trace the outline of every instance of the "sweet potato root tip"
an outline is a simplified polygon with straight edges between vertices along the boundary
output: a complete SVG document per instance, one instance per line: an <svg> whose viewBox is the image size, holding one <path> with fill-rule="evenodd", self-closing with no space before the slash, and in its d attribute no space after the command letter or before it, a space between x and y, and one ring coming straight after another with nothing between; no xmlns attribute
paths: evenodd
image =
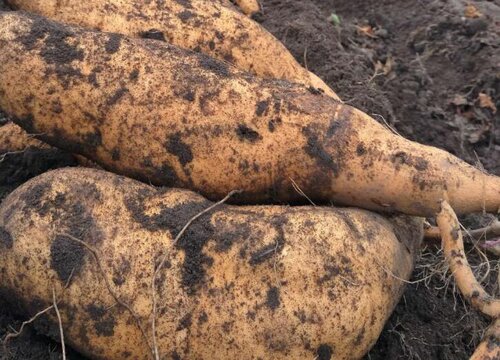
<svg viewBox="0 0 500 360"><path fill-rule="evenodd" d="M244 14L250 16L256 13L261 9L257 0L234 0L234 1L238 6Z"/></svg>
<svg viewBox="0 0 500 360"><path fill-rule="evenodd" d="M452 208L447 201L442 201L441 206L441 210L437 216L437 221L442 237L443 249L445 257L449 264L451 271L462 294L471 304L475 308L485 314L495 319L500 316L500 300L494 298L488 294L476 279L471 269L465 254L463 242L462 232L456 215Z"/></svg>
<svg viewBox="0 0 500 360"><path fill-rule="evenodd" d="M472 356L469 360L495 360L500 359L500 319L495 319L494 323L491 326L486 332L483 340L477 348Z"/></svg>

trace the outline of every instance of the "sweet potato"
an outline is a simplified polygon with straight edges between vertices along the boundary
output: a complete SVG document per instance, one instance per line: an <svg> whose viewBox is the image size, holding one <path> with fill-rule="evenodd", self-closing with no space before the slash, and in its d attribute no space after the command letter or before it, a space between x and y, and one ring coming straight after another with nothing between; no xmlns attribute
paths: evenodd
<svg viewBox="0 0 500 360"><path fill-rule="evenodd" d="M33 136L26 133L22 128L12 122L8 122L0 126L0 157L8 153L13 153L20 152L24 151L30 147L41 149L49 149L52 147L49 145L44 143Z"/></svg>
<svg viewBox="0 0 500 360"><path fill-rule="evenodd" d="M0 206L0 283L12 302L29 317L52 304L52 291L54 287L67 343L93 358L111 359L146 358L150 355L152 311L152 279L155 266L166 256L165 266L159 272L155 296L157 300L156 335L158 352L168 358L217 359L296 359L314 358L357 359L373 345L402 293L405 279L409 278L422 235L422 220L408 217L386 218L364 210L320 207L252 206L245 207L221 205L195 220L174 246L172 241L191 218L212 204L195 193L184 190L158 189L131 179L93 169L76 168L56 170L33 179L10 194ZM55 313L44 319L50 333L58 334ZM146 336L142 335L137 324L141 324Z"/></svg>
<svg viewBox="0 0 500 360"><path fill-rule="evenodd" d="M155 184L188 188L199 192L211 199L219 199L233 189L244 190L234 201L245 202L281 201L286 202L301 200L297 187L313 201L338 203L385 211L398 211L413 215L433 216L440 210L440 199L447 198L458 214L480 210L497 211L500 204L500 179L482 172L444 151L412 142L394 134L364 113L304 86L283 81L257 78L207 56L183 50L165 43L126 38L116 34L99 33L17 13L2 13L0 18L0 107L31 133L42 133L39 138L55 146L85 155L109 170Z"/></svg>
<svg viewBox="0 0 500 360"><path fill-rule="evenodd" d="M302 83L319 88L338 100L337 95L319 78L301 66L281 43L257 23L219 1L194 0L182 1L172 0L141 2L130 0L67 0L62 2L58 0L9 0L10 4L15 8L33 12L63 22L111 32L119 33L133 37L144 37L163 40L180 47L197 50L219 59L229 61L239 68L263 77L285 79ZM247 10L251 11L253 1L240 1L240 5ZM112 48L114 44L108 44Z"/></svg>

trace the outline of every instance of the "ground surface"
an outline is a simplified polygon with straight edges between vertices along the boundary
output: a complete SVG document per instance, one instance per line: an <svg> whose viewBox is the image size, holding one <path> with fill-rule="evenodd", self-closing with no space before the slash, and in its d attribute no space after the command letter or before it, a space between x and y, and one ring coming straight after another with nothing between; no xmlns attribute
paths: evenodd
<svg viewBox="0 0 500 360"><path fill-rule="evenodd" d="M443 148L500 176L500 122L495 109L500 106L500 50L500 1L424 0L381 0L376 2L361 0L261 0L263 11L254 17L289 48L299 61L325 80L347 102L365 111L405 136L417 141ZM419 259L412 281L378 341L366 359L468 359L489 322L470 310L453 290L453 283L442 271L441 259L435 248L427 248ZM38 334L36 330L29 329L20 340L12 342L11 356L17 359L35 359L60 358L59 345ZM19 326L19 320L0 310L0 337L10 325ZM24 162L19 182L45 168L35 169L32 163ZM486 282L490 283L490 291L498 293L496 272L492 271ZM10 183L8 187L0 185L0 198L17 184ZM465 224L478 227L480 220L470 217ZM475 268L481 276L487 270L484 264ZM471 257L477 260L478 256L471 251ZM58 166L57 160L49 166Z"/></svg>

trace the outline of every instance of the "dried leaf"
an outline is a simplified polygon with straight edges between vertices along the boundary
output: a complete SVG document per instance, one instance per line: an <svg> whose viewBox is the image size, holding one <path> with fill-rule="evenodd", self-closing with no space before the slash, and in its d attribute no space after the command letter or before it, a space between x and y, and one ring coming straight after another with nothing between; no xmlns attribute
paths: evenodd
<svg viewBox="0 0 500 360"><path fill-rule="evenodd" d="M497 109L490 96L484 93L479 93L478 100L479 98L479 106L482 108L487 108L491 109L493 113L496 113Z"/></svg>
<svg viewBox="0 0 500 360"><path fill-rule="evenodd" d="M377 38L372 27L369 25L365 25L367 26L356 26L356 27L361 34L367 36L371 38Z"/></svg>
<svg viewBox="0 0 500 360"><path fill-rule="evenodd" d="M470 4L468 4L465 9L464 14L466 18L477 18L482 16L482 14L474 5Z"/></svg>
<svg viewBox="0 0 500 360"><path fill-rule="evenodd" d="M450 104L457 106L459 106L468 105L469 103L465 97L461 95L458 94L454 96L454 97L450 102Z"/></svg>

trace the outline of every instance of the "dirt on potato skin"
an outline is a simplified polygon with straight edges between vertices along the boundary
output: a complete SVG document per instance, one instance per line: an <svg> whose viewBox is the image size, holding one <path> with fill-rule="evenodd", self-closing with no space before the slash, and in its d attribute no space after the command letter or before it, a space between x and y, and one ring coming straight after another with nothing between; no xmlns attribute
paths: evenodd
<svg viewBox="0 0 500 360"><path fill-rule="evenodd" d="M287 46L297 59L329 84L344 101L363 110L379 121L388 123L404 136L422 143L441 147L472 163L481 162L488 171L500 175L500 123L492 108L481 106L479 93L487 95L498 109L500 88L499 73L495 66L500 62L499 47L498 13L500 6L498 1L470 1L484 16L477 18L464 17L466 0L420 1L383 0L376 2L357 0L260 0L264 10L254 17ZM420 272L442 258L421 256L412 280L417 282L408 285L403 298L391 317L377 342L365 359L469 359L489 321L465 305L437 274L422 282L428 273ZM40 335L38 329L29 327L25 334L11 343L9 359L61 359L60 344ZM0 339L11 325L17 329L24 318L0 311ZM341 23L335 27L328 19L334 12ZM0 197L13 189L17 183L0 189ZM465 224L476 228L479 224L478 219L473 219ZM71 353L69 359L82 359L78 355ZM7 8L0 1L0 10ZM437 253L436 248L426 253Z"/></svg>

